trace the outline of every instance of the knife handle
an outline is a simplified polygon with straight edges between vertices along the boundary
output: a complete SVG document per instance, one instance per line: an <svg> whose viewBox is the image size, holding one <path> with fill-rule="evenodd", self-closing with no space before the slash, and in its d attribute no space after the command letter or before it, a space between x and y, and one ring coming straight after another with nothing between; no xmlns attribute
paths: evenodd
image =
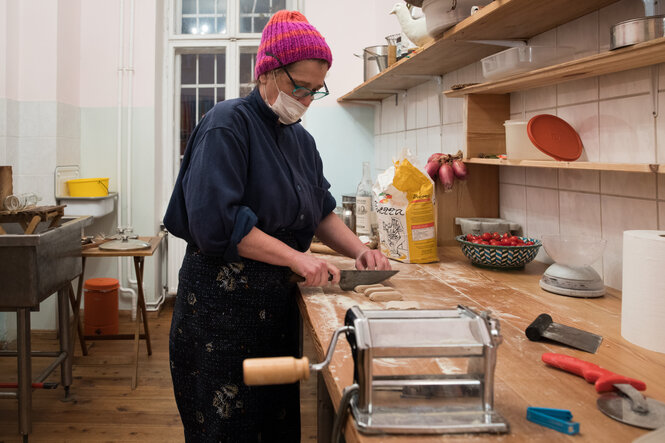
<svg viewBox="0 0 665 443"><path fill-rule="evenodd" d="M289 278L289 282L292 283L297 283L306 281L305 277L301 276L300 275L293 272L292 272ZM329 273L328 281L332 281L333 275Z"/></svg>
<svg viewBox="0 0 665 443"><path fill-rule="evenodd" d="M636 389L641 391L646 389L646 384L641 381L613 373L592 363L566 355L554 353L543 353L541 359L547 364L582 377L589 383L594 383L597 392L608 392L614 389L614 384L623 383L630 384Z"/></svg>

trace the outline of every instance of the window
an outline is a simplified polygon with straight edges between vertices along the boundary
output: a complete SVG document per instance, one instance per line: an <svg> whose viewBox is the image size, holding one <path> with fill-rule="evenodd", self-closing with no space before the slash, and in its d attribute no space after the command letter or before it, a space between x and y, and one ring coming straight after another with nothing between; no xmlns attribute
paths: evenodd
<svg viewBox="0 0 665 443"><path fill-rule="evenodd" d="M180 155L184 154L186 144L195 126L205 113L213 107L216 102L223 101L226 97L226 53L224 51L217 53L180 53L180 92L179 96L180 110Z"/></svg>
<svg viewBox="0 0 665 443"><path fill-rule="evenodd" d="M192 131L203 115L219 101L248 95L254 88L254 74L255 60L262 31L272 14L281 9L295 9L296 0L172 0L172 8L169 13L170 26L169 45L172 51L173 85L175 131L173 147L177 153L177 158L181 159ZM179 169L179 160L174 166L174 172Z"/></svg>
<svg viewBox="0 0 665 443"><path fill-rule="evenodd" d="M239 20L241 33L260 33L267 23L271 15L277 11L286 8L286 0L240 0L240 9Z"/></svg>
<svg viewBox="0 0 665 443"><path fill-rule="evenodd" d="M180 12L181 12L180 29L179 34L198 34L202 35L209 34L227 34L228 0L182 0Z"/></svg>

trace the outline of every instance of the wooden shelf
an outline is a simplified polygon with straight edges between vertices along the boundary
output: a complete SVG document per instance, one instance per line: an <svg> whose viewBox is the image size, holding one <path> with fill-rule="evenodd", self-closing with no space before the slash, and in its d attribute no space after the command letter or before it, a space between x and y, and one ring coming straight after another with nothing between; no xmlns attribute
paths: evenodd
<svg viewBox="0 0 665 443"><path fill-rule="evenodd" d="M529 89L632 69L665 62L665 37L631 46L598 54L572 61L535 70L503 79L470 86L462 89L445 91L447 97L458 97L470 94L497 94Z"/></svg>
<svg viewBox="0 0 665 443"><path fill-rule="evenodd" d="M561 161L521 160L508 160L477 158L464 159L465 163L474 164L505 166L516 166L546 168L585 170L618 171L623 172L660 173L665 173L665 165L657 164L639 164L617 163L579 162L580 161L570 162Z"/></svg>
<svg viewBox="0 0 665 443"><path fill-rule="evenodd" d="M475 14L448 30L436 40L426 45L408 58L403 59L338 99L339 102L363 101L367 100L374 101L380 100L428 81L433 76L440 76L475 62L484 57L505 49L504 47L475 43L471 40L496 40L515 39L524 40L611 4L618 0L552 0L544 1L522 0L495 0Z"/></svg>

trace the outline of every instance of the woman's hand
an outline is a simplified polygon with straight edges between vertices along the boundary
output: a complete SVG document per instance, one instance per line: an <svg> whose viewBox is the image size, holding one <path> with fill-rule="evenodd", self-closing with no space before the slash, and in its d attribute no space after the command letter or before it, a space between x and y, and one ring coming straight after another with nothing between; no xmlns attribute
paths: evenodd
<svg viewBox="0 0 665 443"><path fill-rule="evenodd" d="M388 258L379 250L366 248L357 255L355 265L357 270L390 270L391 266Z"/></svg>
<svg viewBox="0 0 665 443"><path fill-rule="evenodd" d="M326 286L330 284L337 284L340 279L340 270L326 261L316 257L311 254L303 253L297 253L294 259L294 263L290 267L293 272L305 278L304 286Z"/></svg>
<svg viewBox="0 0 665 443"><path fill-rule="evenodd" d="M341 254L356 260L355 265L357 270L390 270L391 268L389 261L379 250L374 250L370 249L360 241L358 237L347 227L337 215L332 213L325 217L317 228L316 235L322 242Z"/></svg>

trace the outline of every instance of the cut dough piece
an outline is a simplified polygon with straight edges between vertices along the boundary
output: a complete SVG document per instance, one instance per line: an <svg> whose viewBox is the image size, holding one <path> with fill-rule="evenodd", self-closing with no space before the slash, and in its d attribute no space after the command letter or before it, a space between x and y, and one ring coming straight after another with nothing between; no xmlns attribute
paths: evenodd
<svg viewBox="0 0 665 443"><path fill-rule="evenodd" d="M407 310L420 309L420 306L418 302L410 301L390 301L384 306L388 309L403 310Z"/></svg>
<svg viewBox="0 0 665 443"><path fill-rule="evenodd" d="M394 291L381 291L375 292L369 295L369 299L372 301L379 302L389 301L402 300L402 295L400 292Z"/></svg>
<svg viewBox="0 0 665 443"><path fill-rule="evenodd" d="M386 286L381 286L383 287L369 288L368 288L363 291L364 295L368 297L377 292L393 291L397 291L394 288Z"/></svg>
<svg viewBox="0 0 665 443"><path fill-rule="evenodd" d="M365 294L364 293L365 290L371 288L384 288L385 286L381 284L373 284L371 285L358 285L354 288L354 292Z"/></svg>

